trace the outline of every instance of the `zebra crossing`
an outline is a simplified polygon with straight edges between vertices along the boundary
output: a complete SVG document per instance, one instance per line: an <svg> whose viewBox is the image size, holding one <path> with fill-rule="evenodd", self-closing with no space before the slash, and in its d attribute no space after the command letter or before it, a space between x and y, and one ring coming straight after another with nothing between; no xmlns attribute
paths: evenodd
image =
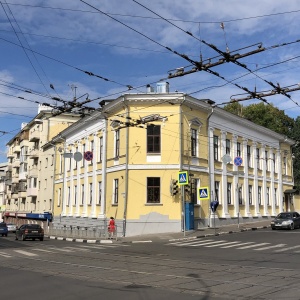
<svg viewBox="0 0 300 300"><path fill-rule="evenodd" d="M48 255L62 253L60 254L74 253L72 254L79 253L84 253L106 250L113 248L122 247L127 247L131 244L111 244L89 245L91 244L85 245L77 245L74 247L69 246L61 247L50 245L44 245L42 244L38 247L34 247L26 248L26 250L22 249L22 250L14 248L15 249L8 249L4 251L0 250L0 258L27 257L35 257L40 256L44 254Z"/></svg>
<svg viewBox="0 0 300 300"><path fill-rule="evenodd" d="M258 242L260 243L252 242L231 241L225 240L218 240L218 241L211 239L207 239L203 240L199 239L194 239L192 240L186 240L176 241L170 242L166 244L167 246L180 247L188 247L209 248L232 249L242 250L265 251L270 251L276 253L283 253L289 251L289 253L293 252L294 253L300 253L300 245L293 246L289 246L286 244L273 244L266 242Z"/></svg>

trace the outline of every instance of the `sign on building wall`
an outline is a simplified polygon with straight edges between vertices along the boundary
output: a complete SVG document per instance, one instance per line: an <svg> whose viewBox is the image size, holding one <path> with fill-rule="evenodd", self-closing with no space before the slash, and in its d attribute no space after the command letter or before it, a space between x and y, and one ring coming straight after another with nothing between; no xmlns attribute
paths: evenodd
<svg viewBox="0 0 300 300"><path fill-rule="evenodd" d="M209 200L210 196L209 198L209 188L207 187L200 187L198 190L198 199L201 200Z"/></svg>

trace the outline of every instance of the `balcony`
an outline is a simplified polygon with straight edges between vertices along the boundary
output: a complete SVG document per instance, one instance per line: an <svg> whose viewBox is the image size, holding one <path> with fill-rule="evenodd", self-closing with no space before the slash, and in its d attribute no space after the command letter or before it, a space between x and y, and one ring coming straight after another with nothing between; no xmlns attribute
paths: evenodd
<svg viewBox="0 0 300 300"><path fill-rule="evenodd" d="M12 167L15 168L19 168L20 166L20 159L15 159L12 164Z"/></svg>
<svg viewBox="0 0 300 300"><path fill-rule="evenodd" d="M19 183L19 177L17 176L13 176L11 182L13 183L11 184L18 183Z"/></svg>
<svg viewBox="0 0 300 300"><path fill-rule="evenodd" d="M13 148L13 152L16 153L20 152L20 145L15 145Z"/></svg>
<svg viewBox="0 0 300 300"><path fill-rule="evenodd" d="M36 188L27 188L27 196L32 197L36 197L38 193L38 189Z"/></svg>
<svg viewBox="0 0 300 300"><path fill-rule="evenodd" d="M29 168L28 171L28 177L38 177L38 170L37 166L33 166Z"/></svg>
<svg viewBox="0 0 300 300"><path fill-rule="evenodd" d="M32 148L31 150L30 148L29 154L29 158L34 159L34 158L38 158L39 156L39 150L36 148Z"/></svg>
<svg viewBox="0 0 300 300"><path fill-rule="evenodd" d="M10 148L7 154L7 158L13 158L14 156L14 152L13 154L12 148Z"/></svg>
<svg viewBox="0 0 300 300"><path fill-rule="evenodd" d="M29 140L30 142L34 142L40 140L40 131L36 128L32 128L34 129L30 130L29 136Z"/></svg>

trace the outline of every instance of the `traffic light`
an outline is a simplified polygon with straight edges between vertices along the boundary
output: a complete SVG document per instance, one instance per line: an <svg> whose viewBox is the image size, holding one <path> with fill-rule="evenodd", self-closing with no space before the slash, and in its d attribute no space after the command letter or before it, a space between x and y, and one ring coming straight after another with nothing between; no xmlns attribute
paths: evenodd
<svg viewBox="0 0 300 300"><path fill-rule="evenodd" d="M191 192L191 185L189 184L187 185L185 185L184 189L187 194L190 194Z"/></svg>
<svg viewBox="0 0 300 300"><path fill-rule="evenodd" d="M178 187L178 180L172 180L171 183L170 191L172 196L174 196L179 192Z"/></svg>

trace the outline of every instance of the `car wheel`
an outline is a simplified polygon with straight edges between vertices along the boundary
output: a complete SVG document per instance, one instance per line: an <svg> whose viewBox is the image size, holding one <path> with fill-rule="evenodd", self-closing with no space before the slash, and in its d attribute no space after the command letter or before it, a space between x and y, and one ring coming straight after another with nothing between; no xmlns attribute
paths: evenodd
<svg viewBox="0 0 300 300"><path fill-rule="evenodd" d="M25 241L26 240L26 236L22 234L22 240Z"/></svg>
<svg viewBox="0 0 300 300"><path fill-rule="evenodd" d="M35 241L35 238L31 239L34 241Z"/></svg>
<svg viewBox="0 0 300 300"><path fill-rule="evenodd" d="M43 241L44 240L43 236L41 239L40 237L40 241Z"/></svg>
<svg viewBox="0 0 300 300"><path fill-rule="evenodd" d="M290 226L290 230L294 230L295 229L294 224L293 222Z"/></svg>
<svg viewBox="0 0 300 300"><path fill-rule="evenodd" d="M5 238L6 237L9 235L5 234Z"/></svg>

